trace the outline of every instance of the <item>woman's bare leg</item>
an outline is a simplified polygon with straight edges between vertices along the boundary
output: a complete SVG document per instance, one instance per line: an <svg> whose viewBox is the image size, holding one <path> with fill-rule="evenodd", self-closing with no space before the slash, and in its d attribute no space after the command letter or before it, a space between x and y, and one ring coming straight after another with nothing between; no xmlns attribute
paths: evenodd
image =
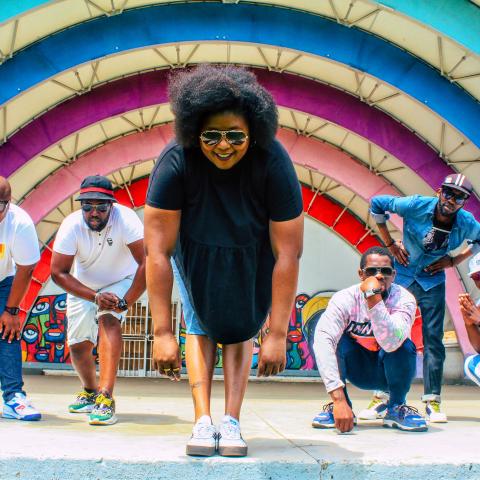
<svg viewBox="0 0 480 480"><path fill-rule="evenodd" d="M216 356L216 343L204 335L194 335L186 334L186 363L195 411L195 422L204 415L211 416L210 411L210 400L213 374Z"/></svg>

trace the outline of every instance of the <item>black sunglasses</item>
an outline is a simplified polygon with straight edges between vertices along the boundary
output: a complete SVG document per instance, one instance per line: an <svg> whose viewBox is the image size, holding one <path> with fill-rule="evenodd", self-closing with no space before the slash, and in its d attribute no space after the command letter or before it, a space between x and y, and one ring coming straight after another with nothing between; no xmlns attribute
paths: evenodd
<svg viewBox="0 0 480 480"><path fill-rule="evenodd" d="M210 146L214 146L221 142L222 139L225 139L230 145L237 146L241 145L246 142L249 137L246 133L240 130L206 130L200 134L200 139L205 145Z"/></svg>
<svg viewBox="0 0 480 480"><path fill-rule="evenodd" d="M94 205L92 204L86 203L82 203L81 208L84 212L88 213L95 209L97 211L101 213L103 213L107 212L111 204L112 203L108 202L106 203L102 203Z"/></svg>
<svg viewBox="0 0 480 480"><path fill-rule="evenodd" d="M458 205L463 205L465 202L469 197L467 195L455 192L455 191L449 188L442 188L442 193L443 197L447 200L454 198L455 203Z"/></svg>
<svg viewBox="0 0 480 480"><path fill-rule="evenodd" d="M374 276L378 274L380 274L384 276L392 276L394 271L395 270L391 267L386 266L384 267L367 267L362 269L362 270L366 276Z"/></svg>
<svg viewBox="0 0 480 480"><path fill-rule="evenodd" d="M0 201L0 213L4 212L10 202L11 201Z"/></svg>

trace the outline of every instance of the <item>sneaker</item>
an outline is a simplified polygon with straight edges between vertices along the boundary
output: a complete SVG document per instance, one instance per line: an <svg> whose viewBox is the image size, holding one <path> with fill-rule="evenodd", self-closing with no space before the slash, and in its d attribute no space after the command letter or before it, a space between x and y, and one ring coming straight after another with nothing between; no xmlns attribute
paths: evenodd
<svg viewBox="0 0 480 480"><path fill-rule="evenodd" d="M109 394L105 392L97 394L94 406L90 414L89 419L89 425L111 425L117 422L117 418L115 415L115 401Z"/></svg>
<svg viewBox="0 0 480 480"><path fill-rule="evenodd" d="M41 415L26 397L24 393L16 393L9 401L4 403L2 415L3 418L14 419L25 421L37 421L41 419Z"/></svg>
<svg viewBox="0 0 480 480"><path fill-rule="evenodd" d="M384 418L386 414L387 408L388 398L382 397L374 396L371 401L367 408L362 410L359 414L359 418L363 420L374 420Z"/></svg>
<svg viewBox="0 0 480 480"><path fill-rule="evenodd" d="M75 401L68 406L69 413L90 413L95 405L95 400L97 393L93 392L90 393L84 390L77 394Z"/></svg>
<svg viewBox="0 0 480 480"><path fill-rule="evenodd" d="M383 427L397 428L404 431L413 431L417 432L422 431L427 431L428 427L425 418L421 416L416 408L404 405L396 405L387 409L387 412L383 421Z"/></svg>
<svg viewBox="0 0 480 480"><path fill-rule="evenodd" d="M234 457L246 456L248 449L246 442L242 439L239 421L229 415L225 415L222 420L218 428L218 452L221 456Z"/></svg>
<svg viewBox="0 0 480 480"><path fill-rule="evenodd" d="M479 386L480 386L480 355L472 355L465 360L464 369L466 376Z"/></svg>
<svg viewBox="0 0 480 480"><path fill-rule="evenodd" d="M210 456L214 455L216 451L217 431L211 419L208 415L203 415L195 424L193 428L192 435L186 446L186 454L193 456Z"/></svg>
<svg viewBox="0 0 480 480"><path fill-rule="evenodd" d="M333 413L333 401L323 406L323 411L316 415L312 421L312 427L322 429L335 428L335 421ZM357 425L357 419L354 414L354 425Z"/></svg>
<svg viewBox="0 0 480 480"><path fill-rule="evenodd" d="M441 411L440 402L434 401L426 401L426 416L427 420L431 423L447 423L447 417L445 413Z"/></svg>

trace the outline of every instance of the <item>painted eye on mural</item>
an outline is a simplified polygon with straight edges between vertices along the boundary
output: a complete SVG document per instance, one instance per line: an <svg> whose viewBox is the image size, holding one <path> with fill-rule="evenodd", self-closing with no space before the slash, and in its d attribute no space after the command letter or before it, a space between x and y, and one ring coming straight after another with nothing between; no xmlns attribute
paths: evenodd
<svg viewBox="0 0 480 480"><path fill-rule="evenodd" d="M38 337L38 331L35 329L27 326L24 330L23 332L23 336L24 340L28 343L35 343Z"/></svg>
<svg viewBox="0 0 480 480"><path fill-rule="evenodd" d="M57 301L54 306L57 311L63 312L66 310L67 306L66 300L65 299L61 299Z"/></svg>
<svg viewBox="0 0 480 480"><path fill-rule="evenodd" d="M48 312L50 308L50 306L48 302L38 302L33 308L31 312L31 314L43 314Z"/></svg>

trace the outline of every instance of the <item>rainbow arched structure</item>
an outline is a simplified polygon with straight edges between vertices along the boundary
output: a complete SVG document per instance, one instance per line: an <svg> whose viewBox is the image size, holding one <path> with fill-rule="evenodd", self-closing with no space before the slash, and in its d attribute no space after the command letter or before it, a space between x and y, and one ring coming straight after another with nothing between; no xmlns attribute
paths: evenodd
<svg viewBox="0 0 480 480"><path fill-rule="evenodd" d="M480 39L475 33L480 30L480 17L473 2L454 0L444 1L436 7L430 0L391 0L369 1L333 0L329 2L312 2L308 0L249 0L248 3L265 4L285 7L331 19L350 28L360 29L377 36L410 52L436 68L452 82L457 82L466 89L474 89L472 71L480 72L478 57L480 50ZM39 40L69 27L103 16L120 15L132 8L174 3L166 0L118 0L112 4L111 0L97 0L91 3L74 0L51 1L45 0L24 0L20 2L7 2L0 8L0 38L4 38L3 55L5 59L11 58L17 51Z"/></svg>
<svg viewBox="0 0 480 480"><path fill-rule="evenodd" d="M305 184L310 184L310 190L303 189L305 212L328 227L360 252L378 242L369 227L359 220L357 212L365 215L368 209L368 200L371 196L383 193L394 194L395 190L381 178L343 153L313 139L309 139L286 130L280 132L279 138L293 159L300 180ZM64 216L74 209L73 199L81 180L96 167L99 174L110 175L116 183L123 186L122 197L128 199L129 206L137 208L143 205L138 199L131 186L134 179L148 174L153 165L152 159L171 139L171 125L157 127L147 132L141 132L111 141L102 147L84 155L71 165L58 171L34 191L22 204L31 214L35 222L40 222L38 228L40 236L45 236L44 244L48 242L47 238L55 232ZM462 348L469 352L469 345L457 306L456 297L452 293L447 302ZM451 273L448 278L449 290L459 292L463 289L456 276ZM394 216L391 223L396 229L401 230L401 220ZM324 184L323 191L314 186ZM339 201L332 203L329 197ZM28 298L35 298L32 292Z"/></svg>
<svg viewBox="0 0 480 480"><path fill-rule="evenodd" d="M260 80L274 95L280 107L281 138L295 162L297 174L312 194L308 211L325 198L340 207L331 226L342 226L345 214L353 215L362 225L365 238L375 232L366 207L371 196L379 192L432 194L447 173L462 171L473 181L476 192L480 192L480 105L480 39L478 33L480 10L469 0L442 0L441 6L426 0L331 0L325 3L302 0L239 1L235 3L131 0L52 1L28 0L0 5L0 155L0 172L10 177L15 196L36 219L41 241L49 242L63 216L73 209L72 195L82 176L102 169L128 195L135 180L148 174L157 151L144 149L136 157L130 150L148 137L157 148L170 137L170 126L158 126L172 121L165 93L165 71L203 62L243 64L253 67ZM463 288L455 272L448 272L448 304L464 353L469 349L454 296ZM118 152L121 165L107 155L121 144L127 153ZM480 206L476 195L467 206L478 217ZM400 232L401 224L394 217L390 226Z"/></svg>

